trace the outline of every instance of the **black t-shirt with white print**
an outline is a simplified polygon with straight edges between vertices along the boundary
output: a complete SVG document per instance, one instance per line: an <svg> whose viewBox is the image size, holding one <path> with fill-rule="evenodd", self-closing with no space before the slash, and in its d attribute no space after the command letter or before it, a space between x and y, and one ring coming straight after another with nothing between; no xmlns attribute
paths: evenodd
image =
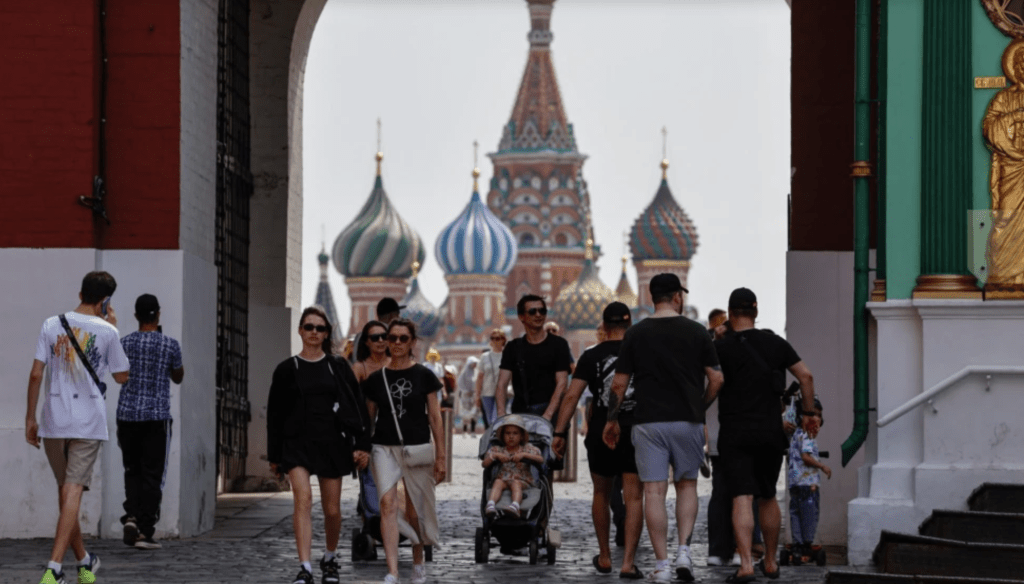
<svg viewBox="0 0 1024 584"><path fill-rule="evenodd" d="M402 443L395 428L391 405L393 400L405 445L423 444L430 442L430 431L426 397L442 388L441 382L433 372L420 364L415 364L407 369L395 370L389 368L372 373L360 386L365 397L376 404L378 410L372 443L382 445L398 445ZM390 402L384 388L384 376L385 370L391 396Z"/></svg>
<svg viewBox="0 0 1024 584"><path fill-rule="evenodd" d="M621 344L621 340L603 342L584 351L580 357L573 378L585 381L593 396L591 416L588 425L588 439L594 434L600 435L603 431L607 418L609 400L613 379L615 375L615 366ZM635 404L634 389L631 376L620 410L619 425L631 425Z"/></svg>

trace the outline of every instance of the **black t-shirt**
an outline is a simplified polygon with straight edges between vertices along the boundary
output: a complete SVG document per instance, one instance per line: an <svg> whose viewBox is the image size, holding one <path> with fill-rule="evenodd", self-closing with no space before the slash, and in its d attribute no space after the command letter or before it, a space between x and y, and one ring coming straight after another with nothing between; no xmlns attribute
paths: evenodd
<svg viewBox="0 0 1024 584"><path fill-rule="evenodd" d="M772 431L781 429L781 397L772 383L772 375L760 365L744 344L755 350L765 365L774 371L782 372L802 360L789 343L769 330L749 329L729 334L714 343L719 356L725 380L719 395L719 418L723 431L728 427Z"/></svg>
<svg viewBox="0 0 1024 584"><path fill-rule="evenodd" d="M411 367L400 370L386 369L387 380L390 387L391 399L394 403L405 445L423 444L430 442L430 431L427 407L427 396L441 389L442 384L433 372L420 364L415 364ZM402 443L396 431L390 403L384 387L384 370L372 373L361 385L363 395L377 405L378 410L372 443L382 445L398 445Z"/></svg>
<svg viewBox="0 0 1024 584"><path fill-rule="evenodd" d="M514 414L524 412L527 406L550 403L556 386L556 373L560 371L570 372L572 358L568 343L563 337L549 333L541 343L531 344L523 337L512 339L502 352L500 369L511 371L512 388L515 394L511 410ZM526 377L525 384L522 374L525 370Z"/></svg>
<svg viewBox="0 0 1024 584"><path fill-rule="evenodd" d="M684 316L660 318L647 318L628 329L622 342L616 364L616 372L633 374L636 404L634 416L635 424L673 421L704 422L704 408L703 404L705 369L719 364L713 343L703 326Z"/></svg>
<svg viewBox="0 0 1024 584"><path fill-rule="evenodd" d="M607 420L608 402L615 373L615 366L622 341L606 341L584 351L580 357L573 377L585 381L593 396L591 416L588 426L588 439L601 434ZM636 403L634 397L634 389L631 378L620 408L619 425L632 424L634 410Z"/></svg>

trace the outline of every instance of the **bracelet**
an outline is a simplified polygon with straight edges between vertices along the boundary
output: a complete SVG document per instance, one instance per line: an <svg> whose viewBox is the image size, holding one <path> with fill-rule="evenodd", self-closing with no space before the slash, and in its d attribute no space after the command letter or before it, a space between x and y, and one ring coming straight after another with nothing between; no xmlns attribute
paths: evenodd
<svg viewBox="0 0 1024 584"><path fill-rule="evenodd" d="M553 433L553 437L567 439L568 437L568 431L563 431L561 432L555 432Z"/></svg>

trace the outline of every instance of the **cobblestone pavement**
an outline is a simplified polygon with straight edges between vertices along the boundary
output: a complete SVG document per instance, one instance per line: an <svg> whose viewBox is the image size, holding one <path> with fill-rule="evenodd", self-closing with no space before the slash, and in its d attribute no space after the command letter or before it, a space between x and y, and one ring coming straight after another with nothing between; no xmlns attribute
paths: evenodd
<svg viewBox="0 0 1024 584"><path fill-rule="evenodd" d="M99 583L290 583L298 568L291 526L291 493L222 495L218 500L216 529L196 538L163 541L163 550L141 551L124 546L119 540L88 540L86 548L102 557L102 566L97 575ZM561 532L563 541L555 565L549 566L543 560L531 567L526 556L503 556L493 549L487 565L474 564L474 531L479 526L480 468L476 458L477 439L458 435L454 439L454 480L437 488L439 519L444 545L435 549L433 563L429 565L429 581L439 583L503 583L594 582L607 578L596 574L590 561L598 551L590 517L591 484L582 442L577 483L556 483L552 526ZM0 583L38 583L52 541L36 540L0 540ZM348 478L343 485L342 507L341 582L380 582L386 572L381 549L378 561L354 563L350 560L350 531L355 525L358 486ZM736 568L707 568L706 563L706 507L711 481L700 480L701 509L693 540L693 556L697 581L722 582ZM802 566L783 569L780 583L821 583L824 578L825 568ZM653 569L654 556L645 532L642 538L636 564L646 573ZM323 520L318 506L314 507L314 565L323 552ZM411 551L405 546L400 549L400 576L405 583L411 575ZM621 558L621 548L613 548L613 564L617 571ZM670 526L670 549L674 551L674 519ZM69 584L76 582L74 571L66 569ZM71 552L64 561L75 564ZM670 495L670 518L675 497ZM314 574L319 582L319 570L314 566Z"/></svg>

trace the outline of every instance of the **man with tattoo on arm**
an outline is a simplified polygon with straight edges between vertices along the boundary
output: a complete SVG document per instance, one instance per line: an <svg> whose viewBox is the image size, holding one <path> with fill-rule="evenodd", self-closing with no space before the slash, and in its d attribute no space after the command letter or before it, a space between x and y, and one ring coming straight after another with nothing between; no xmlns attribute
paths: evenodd
<svg viewBox="0 0 1024 584"><path fill-rule="evenodd" d="M723 378L711 338L699 323L682 316L685 289L675 274L663 273L651 278L650 289L656 312L625 332L620 348L608 403L607 421L602 438L609 448L615 448L620 436L619 415L631 375L636 403L631 434L639 477L643 484L646 521L657 564L650 578L656 581L671 581L673 568L668 558L666 492L669 465L674 469L673 481L677 497L676 510L679 546L674 568L677 576L684 581L694 581L688 541L697 516L698 502L696 487L699 468L704 456L704 413L722 385Z"/></svg>

